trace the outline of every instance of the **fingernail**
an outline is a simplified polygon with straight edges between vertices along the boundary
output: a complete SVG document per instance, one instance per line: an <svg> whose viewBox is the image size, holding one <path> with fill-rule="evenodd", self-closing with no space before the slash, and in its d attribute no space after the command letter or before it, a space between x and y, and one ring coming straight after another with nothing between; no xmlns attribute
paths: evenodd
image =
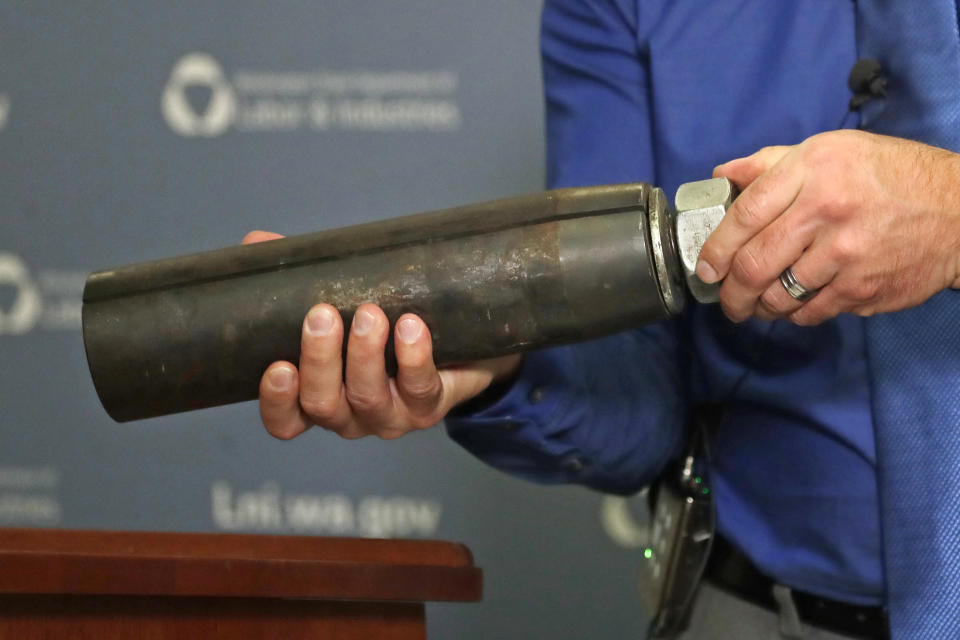
<svg viewBox="0 0 960 640"><path fill-rule="evenodd" d="M358 335L365 335L372 329L375 320L372 314L364 310L356 311L353 321L353 332Z"/></svg>
<svg viewBox="0 0 960 640"><path fill-rule="evenodd" d="M288 367L277 367L269 371L268 379L269 385L276 391L285 391L289 389L293 381L293 371Z"/></svg>
<svg viewBox="0 0 960 640"><path fill-rule="evenodd" d="M412 344L416 341L420 334L420 323L414 319L409 317L401 320L398 324L398 331L400 339L407 344Z"/></svg>
<svg viewBox="0 0 960 640"><path fill-rule="evenodd" d="M719 279L716 271L710 264L703 260L698 260L696 271L697 276L704 282L709 284L717 281Z"/></svg>
<svg viewBox="0 0 960 640"><path fill-rule="evenodd" d="M332 331L334 324L334 317L332 312L326 307L321 307L313 309L308 315L307 322L308 329L312 334L319 335L327 335Z"/></svg>

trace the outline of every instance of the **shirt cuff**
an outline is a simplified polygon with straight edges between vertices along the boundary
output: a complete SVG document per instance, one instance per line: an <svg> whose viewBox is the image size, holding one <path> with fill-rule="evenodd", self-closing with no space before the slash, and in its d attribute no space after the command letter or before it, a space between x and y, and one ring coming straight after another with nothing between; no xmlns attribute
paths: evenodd
<svg viewBox="0 0 960 640"><path fill-rule="evenodd" d="M576 397L576 380L570 376L577 369L571 356L563 347L528 353L515 379L479 402L463 405L447 416L446 427L451 438L483 461L507 473L542 483L571 483L590 484L591 463L577 447L571 436L577 429L577 419L570 414L571 398Z"/></svg>

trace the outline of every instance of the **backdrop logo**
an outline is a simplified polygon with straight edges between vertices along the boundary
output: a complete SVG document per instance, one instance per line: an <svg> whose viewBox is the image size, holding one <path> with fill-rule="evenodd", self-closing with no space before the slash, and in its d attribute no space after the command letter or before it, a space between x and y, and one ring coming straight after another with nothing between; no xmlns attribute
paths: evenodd
<svg viewBox="0 0 960 640"><path fill-rule="evenodd" d="M3 130L7 124L11 107L11 101L9 95L0 92L0 130Z"/></svg>
<svg viewBox="0 0 960 640"><path fill-rule="evenodd" d="M51 466L35 467L19 467L0 465L0 525L12 525L47 526L60 524L62 510L58 494L60 475L59 470Z"/></svg>
<svg viewBox="0 0 960 640"><path fill-rule="evenodd" d="M55 269L42 269L31 272L18 254L0 251L0 335L23 335L37 328L56 331L63 330L71 331L80 329L82 314L82 294L87 274L83 271Z"/></svg>
<svg viewBox="0 0 960 640"><path fill-rule="evenodd" d="M378 70L374 69L337 70L330 69L290 70L235 69L228 73L209 53L193 52L183 56L175 63L161 97L161 111L166 122L175 133L187 137L214 137L228 132L355 131L381 132L390 131L446 132L459 130L462 120L458 96L459 78L457 72L447 69Z"/></svg>
<svg viewBox="0 0 960 640"><path fill-rule="evenodd" d="M40 293L26 266L18 256L8 253L0 253L0 290L7 288L13 288L13 297L12 304L7 308L0 303L0 334L24 334L33 328L41 315L42 307Z"/></svg>
<svg viewBox="0 0 960 640"><path fill-rule="evenodd" d="M174 132L187 137L212 137L224 133L232 123L236 110L236 97L219 64L213 57L205 53L195 52L186 55L179 59L174 66L162 97L162 112L168 124ZM209 89L210 95L207 104L199 109L191 104L186 91L193 87Z"/></svg>

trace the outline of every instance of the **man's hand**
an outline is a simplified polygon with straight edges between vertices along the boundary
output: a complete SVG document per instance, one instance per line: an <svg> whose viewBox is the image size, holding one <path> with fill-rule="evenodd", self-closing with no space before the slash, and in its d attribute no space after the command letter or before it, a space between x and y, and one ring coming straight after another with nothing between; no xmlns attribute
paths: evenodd
<svg viewBox="0 0 960 640"><path fill-rule="evenodd" d="M495 380L508 379L518 368L522 357L514 355L438 370L433 362L431 333L421 319L412 313L399 317L394 330L394 345L398 368L396 379L386 374L384 351L390 329L388 319L375 304L362 304L355 312L350 332L344 373L342 346L345 330L337 309L327 304L318 304L309 310L304 321L299 368L290 362L274 362L264 373L260 386L260 411L264 425L271 434L280 439L291 439L316 424L345 438L357 438L372 434L387 439L436 424L456 405L479 394ZM255 231L244 237L244 245L283 237L274 233Z"/></svg>
<svg viewBox="0 0 960 640"><path fill-rule="evenodd" d="M716 168L713 176L730 178L742 191L701 251L697 274L708 283L726 278L719 295L725 314L738 323L752 316L767 320L783 316L800 325L816 324L844 312L867 315L904 309L921 303L946 287L960 287L960 155L911 141L856 131L835 131L817 135L794 147L769 147ZM790 266L798 282L808 289L822 289L803 304L789 295L779 281L780 274Z"/></svg>

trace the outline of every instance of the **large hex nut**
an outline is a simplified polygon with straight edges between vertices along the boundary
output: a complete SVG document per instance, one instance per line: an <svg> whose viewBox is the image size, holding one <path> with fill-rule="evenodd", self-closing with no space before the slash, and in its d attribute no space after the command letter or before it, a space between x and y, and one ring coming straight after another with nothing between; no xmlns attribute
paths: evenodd
<svg viewBox="0 0 960 640"><path fill-rule="evenodd" d="M708 237L719 224L737 194L735 185L725 178L714 178L680 185L675 196L676 220L676 234L679 257L688 288L695 299L702 303L718 302L720 283L708 284L702 281L695 273L697 261L701 250Z"/></svg>

